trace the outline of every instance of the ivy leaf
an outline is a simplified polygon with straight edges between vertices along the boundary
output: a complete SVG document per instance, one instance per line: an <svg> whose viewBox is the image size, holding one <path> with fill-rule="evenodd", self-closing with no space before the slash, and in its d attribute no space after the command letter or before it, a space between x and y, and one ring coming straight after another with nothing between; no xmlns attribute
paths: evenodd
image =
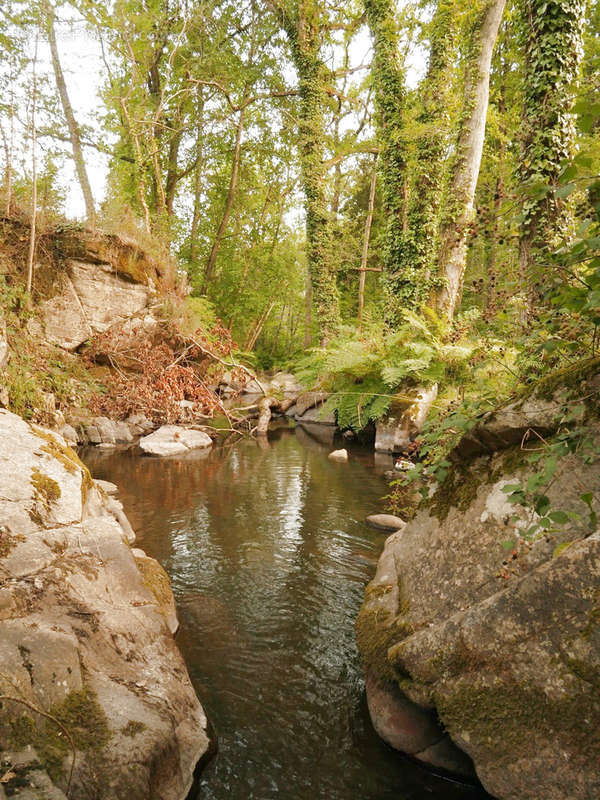
<svg viewBox="0 0 600 800"><path fill-rule="evenodd" d="M564 198L568 196L577 189L577 184L573 183L569 183L561 186L556 189L554 193L556 198Z"/></svg>

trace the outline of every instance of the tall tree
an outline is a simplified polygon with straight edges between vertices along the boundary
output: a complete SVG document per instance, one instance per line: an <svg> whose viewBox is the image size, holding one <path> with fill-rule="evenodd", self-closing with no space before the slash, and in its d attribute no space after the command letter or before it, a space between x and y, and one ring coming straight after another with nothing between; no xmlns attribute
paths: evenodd
<svg viewBox="0 0 600 800"><path fill-rule="evenodd" d="M294 0L285 4L272 0L272 5L289 40L293 61L298 74L298 92L300 97L298 127L298 143L306 213L307 257L311 281L313 304L317 313L321 344L325 345L337 331L340 321L339 297L332 257L332 227L326 192L325 145L325 112L330 74L320 55L325 34L324 11L319 0Z"/></svg>
<svg viewBox="0 0 600 800"><path fill-rule="evenodd" d="M68 92L59 56L55 31L55 11L50 2L46 0L44 4L47 37L50 48L52 63L56 84L59 94L64 115L68 129L76 172L84 200L87 220L92 226L95 221L95 206L81 142L80 128L76 120Z"/></svg>
<svg viewBox="0 0 600 800"><path fill-rule="evenodd" d="M448 189L447 206L441 225L439 241L438 270L445 283L439 295L439 306L451 321L460 298L466 264L468 236L474 217L474 198L481 163L488 105L491 60L505 5L505 0L484 0L475 11L469 32L465 57L465 82L463 107L458 129Z"/></svg>
<svg viewBox="0 0 600 800"><path fill-rule="evenodd" d="M403 240L405 208L406 152L404 133L405 92L404 71L399 59L399 43L396 19L396 4L391 0L365 0L365 9L373 40L374 52L372 67L372 78L375 89L376 118L380 151L379 166L381 177L382 200L386 223L383 246L383 274L387 303L388 322L392 324L396 321L395 310L398 306L398 299L402 294L402 288L413 283L404 271Z"/></svg>
<svg viewBox="0 0 600 800"><path fill-rule="evenodd" d="M574 99L574 86L583 50L585 0L521 0L519 7L521 29L524 47L522 151L518 176L523 184L542 181L554 188L565 161L572 155L575 136L574 120L571 113ZM541 197L530 197L525 200L519 243L519 260L522 288L527 297L526 306L536 301L536 284L540 281L544 258L557 244L564 232L567 219L567 205L551 191Z"/></svg>

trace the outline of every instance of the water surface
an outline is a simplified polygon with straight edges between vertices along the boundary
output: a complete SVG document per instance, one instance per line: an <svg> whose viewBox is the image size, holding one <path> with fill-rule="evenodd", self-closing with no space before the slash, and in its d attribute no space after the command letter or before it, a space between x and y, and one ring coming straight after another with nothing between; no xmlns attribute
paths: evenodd
<svg viewBox="0 0 600 800"><path fill-rule="evenodd" d="M385 536L364 526L364 515L380 510L387 483L374 467L372 454L355 452L347 465L327 461L328 450L301 431L278 431L264 444L248 441L213 451L207 458L153 459L128 451L89 450L83 454L95 477L117 482L124 507L138 536L138 545L162 563L171 578L181 623L178 641L197 692L218 736L219 752L201 776L198 800L227 800L471 800L482 796L473 790L432 776L385 746L373 732L367 713L354 635L354 623L366 584L372 576Z"/></svg>

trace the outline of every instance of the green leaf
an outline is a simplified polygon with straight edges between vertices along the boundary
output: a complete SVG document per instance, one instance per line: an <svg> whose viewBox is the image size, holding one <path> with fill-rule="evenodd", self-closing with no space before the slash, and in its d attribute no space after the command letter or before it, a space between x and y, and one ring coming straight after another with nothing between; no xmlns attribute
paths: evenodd
<svg viewBox="0 0 600 800"><path fill-rule="evenodd" d="M563 511L553 511L548 514L548 518L553 522L560 524L566 524L569 520L569 514Z"/></svg>

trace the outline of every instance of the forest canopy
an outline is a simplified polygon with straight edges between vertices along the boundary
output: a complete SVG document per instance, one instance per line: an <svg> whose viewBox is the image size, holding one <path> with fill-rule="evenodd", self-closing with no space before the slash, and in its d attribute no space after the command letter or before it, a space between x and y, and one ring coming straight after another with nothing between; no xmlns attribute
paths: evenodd
<svg viewBox="0 0 600 800"><path fill-rule="evenodd" d="M132 237L175 266L172 290L200 298L206 313L219 318L258 369L292 365L312 381L337 392L336 412L353 429L383 414L402 385L438 384L445 403L492 396L580 357L595 356L600 309L599 214L600 10L582 0L440 0L432 2L285 0L188 2L184 0L5 0L0 11L0 140L3 163L0 198L3 217L34 219L38 230L66 224L65 198L76 198L77 222Z"/></svg>

